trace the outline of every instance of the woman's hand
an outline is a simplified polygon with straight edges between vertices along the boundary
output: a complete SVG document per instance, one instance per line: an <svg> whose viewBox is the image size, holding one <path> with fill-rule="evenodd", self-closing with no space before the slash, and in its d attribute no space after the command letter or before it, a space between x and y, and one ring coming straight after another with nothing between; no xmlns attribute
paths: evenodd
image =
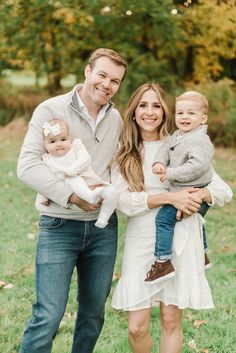
<svg viewBox="0 0 236 353"><path fill-rule="evenodd" d="M211 195L208 189L202 188L194 188L192 192L203 201L207 203L211 203L212 201ZM184 213L179 210L177 210L176 219L178 221L182 219L180 218L184 218L189 215L188 213Z"/></svg>
<svg viewBox="0 0 236 353"><path fill-rule="evenodd" d="M172 202L171 203L175 208L179 210L185 214L189 216L198 211L201 205L202 201L202 199L198 193L194 188L189 188L191 189L187 189L176 192L169 193Z"/></svg>

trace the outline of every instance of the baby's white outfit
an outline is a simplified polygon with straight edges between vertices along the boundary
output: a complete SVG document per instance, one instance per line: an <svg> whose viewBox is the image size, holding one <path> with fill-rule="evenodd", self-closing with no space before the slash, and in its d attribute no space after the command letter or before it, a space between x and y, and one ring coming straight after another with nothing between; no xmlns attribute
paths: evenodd
<svg viewBox="0 0 236 353"><path fill-rule="evenodd" d="M77 196L90 203L96 203L99 201L100 195L103 200L98 219L95 225L100 228L104 228L107 224L110 217L116 208L117 194L116 189L110 184L102 180L93 170L91 163L91 157L80 139L74 139L71 149L64 155L60 157L55 157L45 153L42 157L44 163L59 177L63 178ZM88 187L97 184L102 184L102 186L92 190Z"/></svg>

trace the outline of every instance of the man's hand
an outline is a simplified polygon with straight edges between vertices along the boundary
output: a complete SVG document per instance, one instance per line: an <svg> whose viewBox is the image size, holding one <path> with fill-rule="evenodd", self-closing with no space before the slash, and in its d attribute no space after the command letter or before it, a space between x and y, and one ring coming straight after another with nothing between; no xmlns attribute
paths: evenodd
<svg viewBox="0 0 236 353"><path fill-rule="evenodd" d="M75 194L73 193L70 197L68 201L69 203L74 204L80 208L87 212L95 211L97 209L101 207L101 202L99 202L96 204L91 204L84 200L80 198Z"/></svg>

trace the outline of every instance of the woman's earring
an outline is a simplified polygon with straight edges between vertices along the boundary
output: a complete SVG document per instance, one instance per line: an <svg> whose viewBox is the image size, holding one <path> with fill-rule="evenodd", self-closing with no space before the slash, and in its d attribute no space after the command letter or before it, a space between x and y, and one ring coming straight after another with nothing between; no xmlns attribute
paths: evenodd
<svg viewBox="0 0 236 353"><path fill-rule="evenodd" d="M135 120L135 117L133 117L132 120Z"/></svg>

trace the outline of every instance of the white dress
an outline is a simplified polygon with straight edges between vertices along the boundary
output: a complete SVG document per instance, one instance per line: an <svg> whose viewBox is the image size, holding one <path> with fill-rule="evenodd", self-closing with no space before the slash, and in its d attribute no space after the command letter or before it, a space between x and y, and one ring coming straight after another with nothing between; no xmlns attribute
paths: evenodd
<svg viewBox="0 0 236 353"><path fill-rule="evenodd" d="M118 209L128 216L127 228L125 238L125 243L122 266L122 273L114 292L112 300L112 304L113 308L121 310L138 310L150 307L154 305L159 305L160 301L166 304L172 304L177 306L182 309L189 307L195 309L206 309L214 307L210 288L207 280L205 276L204 263L204 253L202 237L202 225L204 222L203 218L197 213L192 216L177 223L175 227L175 232L173 244L173 254L172 258L173 264L176 270L176 276L160 283L150 285L144 282L147 272L150 268L151 264L155 261L154 253L155 241L155 217L158 209L148 209L147 202L147 198L148 194L156 194L168 190L169 186L167 182L161 183L158 175L154 175L151 168L154 157L159 149L164 145L162 141L144 143L144 162L145 192L129 192L126 184L120 174L114 173L113 179L120 192L118 203ZM214 181L209 189L213 198L213 202L221 206L232 198L232 190L214 173Z"/></svg>

